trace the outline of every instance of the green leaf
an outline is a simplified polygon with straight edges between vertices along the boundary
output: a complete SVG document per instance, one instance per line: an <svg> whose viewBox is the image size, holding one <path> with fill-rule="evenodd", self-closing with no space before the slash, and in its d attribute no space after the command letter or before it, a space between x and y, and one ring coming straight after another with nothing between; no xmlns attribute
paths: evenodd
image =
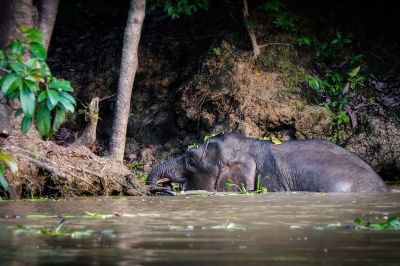
<svg viewBox="0 0 400 266"><path fill-rule="evenodd" d="M0 188L1 186L6 193L9 189L9 186L7 180L5 178L4 173L5 171L2 165L0 165Z"/></svg>
<svg viewBox="0 0 400 266"><path fill-rule="evenodd" d="M26 134L29 130L31 126L32 122L32 117L27 116L25 115L22 120L21 123L21 129L22 133Z"/></svg>
<svg viewBox="0 0 400 266"><path fill-rule="evenodd" d="M76 106L76 101L72 95L66 92L61 91L60 93L59 91L59 96L69 101L72 105Z"/></svg>
<svg viewBox="0 0 400 266"><path fill-rule="evenodd" d="M12 74L8 74L1 80L3 81L2 84L1 88L4 95L6 96L12 93L21 83L21 77L18 76L18 75L11 73Z"/></svg>
<svg viewBox="0 0 400 266"><path fill-rule="evenodd" d="M56 89L58 89L71 92L73 91L73 89L69 81L64 80L60 80L54 79L49 84L49 88Z"/></svg>
<svg viewBox="0 0 400 266"><path fill-rule="evenodd" d="M360 66L357 67L348 72L348 76L351 78L355 77L359 72L360 70Z"/></svg>
<svg viewBox="0 0 400 266"><path fill-rule="evenodd" d="M11 54L13 57L17 57L22 56L22 55L24 51L24 47L22 43L22 42L17 40L17 41L12 42L9 46L9 47L11 50Z"/></svg>
<svg viewBox="0 0 400 266"><path fill-rule="evenodd" d="M40 44L44 45L44 42L43 33L41 30L34 28L23 27L19 27L19 29L24 35L27 40L31 43L35 42Z"/></svg>
<svg viewBox="0 0 400 266"><path fill-rule="evenodd" d="M6 65L7 61L5 53L1 50L0 51L0 66L3 67Z"/></svg>
<svg viewBox="0 0 400 266"><path fill-rule="evenodd" d="M18 75L23 76L26 74L26 69L24 64L18 61L14 61L10 63L9 66L12 70L16 72Z"/></svg>
<svg viewBox="0 0 400 266"><path fill-rule="evenodd" d="M47 96L48 94L47 102L47 106L49 110L53 110L54 108L58 103L60 99L59 94L57 91L49 89L48 91L47 89Z"/></svg>
<svg viewBox="0 0 400 266"><path fill-rule="evenodd" d="M36 92L39 90L39 86L33 81L29 79L24 79L23 81L24 85L30 89L31 91Z"/></svg>
<svg viewBox="0 0 400 266"><path fill-rule="evenodd" d="M36 103L35 95L28 87L24 86L23 87L21 91L20 89L20 96L21 106L25 115L32 118L35 111L35 107Z"/></svg>
<svg viewBox="0 0 400 266"><path fill-rule="evenodd" d="M22 108L19 108L15 113L15 117L16 117L22 114L23 112Z"/></svg>
<svg viewBox="0 0 400 266"><path fill-rule="evenodd" d="M39 107L37 113L36 122L37 128L42 137L48 138L50 136L51 118L51 114L49 109L48 109L46 104L42 103Z"/></svg>
<svg viewBox="0 0 400 266"><path fill-rule="evenodd" d="M40 103L42 102L48 97L47 92L48 91L44 90L40 92L38 96L38 102Z"/></svg>
<svg viewBox="0 0 400 266"><path fill-rule="evenodd" d="M52 129L54 131L52 132L56 132L64 121L65 119L65 111L57 107L55 116Z"/></svg>
<svg viewBox="0 0 400 266"><path fill-rule="evenodd" d="M42 60L45 60L47 56L47 53L45 49L41 44L37 43L30 43L29 46L30 50L34 56Z"/></svg>
<svg viewBox="0 0 400 266"><path fill-rule="evenodd" d="M16 173L18 171L18 167L16 162L9 154L5 153L0 153L0 161L4 162L7 167L9 168L12 173Z"/></svg>
<svg viewBox="0 0 400 266"><path fill-rule="evenodd" d="M222 131L217 133L211 134L206 134L203 139L204 141L205 142L211 139L224 134L224 132Z"/></svg>
<svg viewBox="0 0 400 266"><path fill-rule="evenodd" d="M60 98L60 100L58 106L64 110L65 112L69 112L72 113L76 110L75 109L74 105L70 103L67 99L63 98Z"/></svg>
<svg viewBox="0 0 400 266"><path fill-rule="evenodd" d="M320 85L317 78L310 78L308 81L309 86L315 91L319 91L320 87Z"/></svg>
<svg viewBox="0 0 400 266"><path fill-rule="evenodd" d="M32 58L28 60L25 64L31 71L30 70L30 74L32 70L36 70L41 68L41 65L38 59L36 58Z"/></svg>

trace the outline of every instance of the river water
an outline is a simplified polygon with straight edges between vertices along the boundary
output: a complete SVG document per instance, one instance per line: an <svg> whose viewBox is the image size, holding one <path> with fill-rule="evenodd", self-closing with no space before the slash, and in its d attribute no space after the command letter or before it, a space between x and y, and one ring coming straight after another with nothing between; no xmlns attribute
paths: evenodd
<svg viewBox="0 0 400 266"><path fill-rule="evenodd" d="M0 201L0 265L400 265L400 231L356 230L352 225L354 219L358 217L370 222L378 222L391 215L400 215L400 193L329 194L297 192L299 193L268 193L264 195L197 195L169 197L93 198L82 198L63 201L20 201L14 202ZM25 228L54 228L64 216L65 221L62 230L90 231L90 234L57 236L26 233Z"/></svg>

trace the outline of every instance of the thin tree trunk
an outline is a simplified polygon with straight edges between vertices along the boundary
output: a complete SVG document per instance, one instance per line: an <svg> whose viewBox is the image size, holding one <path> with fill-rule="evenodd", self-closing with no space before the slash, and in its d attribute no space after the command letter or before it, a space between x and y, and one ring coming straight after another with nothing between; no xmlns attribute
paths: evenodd
<svg viewBox="0 0 400 266"><path fill-rule="evenodd" d="M253 29L249 24L249 16L250 18L248 7L247 0L243 0L243 13L245 25L247 29L252 45L253 49L254 57L257 58L260 53L260 49L257 43L256 36Z"/></svg>
<svg viewBox="0 0 400 266"><path fill-rule="evenodd" d="M57 14L57 12L59 4L59 0L41 0L39 4L38 11L39 9L39 19L38 24L40 30L44 33L45 45L46 50L48 49L51 38L53 31Z"/></svg>
<svg viewBox="0 0 400 266"><path fill-rule="evenodd" d="M124 153L128 121L130 108L130 104L133 84L138 64L138 47L141 34L141 30L145 15L145 0L131 0L127 23L125 30L122 54L117 99L112 134L110 144L110 155L116 160L122 162Z"/></svg>
<svg viewBox="0 0 400 266"><path fill-rule="evenodd" d="M0 27L0 34L1 32L0 43L1 47L5 46L10 42L18 37L19 32L17 28L21 26L30 27L34 27L34 17L33 19L34 9L33 0L20 0L16 1L10 0L2 0L0 6L0 17L2 17Z"/></svg>
<svg viewBox="0 0 400 266"><path fill-rule="evenodd" d="M50 42L56 18L59 0L45 0L37 1L38 9L33 0L0 0L0 48L4 47L13 40L19 37L18 27L22 26L27 27L35 27L40 29L43 31L45 40L45 48L47 49Z"/></svg>

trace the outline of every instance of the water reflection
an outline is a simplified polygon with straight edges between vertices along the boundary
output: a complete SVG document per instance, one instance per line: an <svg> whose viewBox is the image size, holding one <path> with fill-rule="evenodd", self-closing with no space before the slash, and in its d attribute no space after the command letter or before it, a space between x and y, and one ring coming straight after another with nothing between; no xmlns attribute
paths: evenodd
<svg viewBox="0 0 400 266"><path fill-rule="evenodd" d="M0 253L1 265L149 265L257 265L261 264L284 265L361 265L397 265L400 258L400 231L357 231L348 227L318 230L316 226L338 223L350 225L356 216L374 222L392 214L400 215L400 193L365 194L269 193L267 195L237 196L217 195L213 196L145 197L126 198L121 200L113 200L109 198L76 199L63 202L0 202ZM55 226L61 218L32 219L27 217L28 214L49 214L68 217L65 226L69 229L91 229L95 232L88 238L75 239L68 237L15 235L13 230L17 224L48 226ZM85 211L104 214L120 213L131 214L126 216L103 219L90 219L82 217Z"/></svg>

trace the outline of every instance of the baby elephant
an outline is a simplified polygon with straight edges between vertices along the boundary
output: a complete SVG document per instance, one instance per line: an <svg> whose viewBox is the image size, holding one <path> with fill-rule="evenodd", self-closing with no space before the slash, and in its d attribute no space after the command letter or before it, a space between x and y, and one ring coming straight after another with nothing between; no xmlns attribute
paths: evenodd
<svg viewBox="0 0 400 266"><path fill-rule="evenodd" d="M171 182L184 184L186 190L231 191L236 191L241 185L248 191L254 190L258 181L269 191L304 191L327 192L384 192L388 190L380 176L366 163L346 150L330 142L321 140L288 141L277 146L269 141L262 141L231 134L226 134L219 137L214 138L203 144L198 148L189 150L182 156L171 159L155 168L150 173L147 180L148 184L158 184ZM232 186L232 182L238 186Z"/></svg>

